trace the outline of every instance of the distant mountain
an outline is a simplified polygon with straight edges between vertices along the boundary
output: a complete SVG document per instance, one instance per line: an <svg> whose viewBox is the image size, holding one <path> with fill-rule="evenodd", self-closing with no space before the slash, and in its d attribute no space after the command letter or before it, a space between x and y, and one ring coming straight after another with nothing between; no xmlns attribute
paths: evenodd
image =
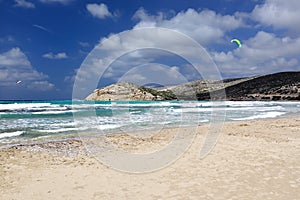
<svg viewBox="0 0 300 200"><path fill-rule="evenodd" d="M268 75L251 77L230 79L226 79L222 81L210 80L199 80L178 85L162 87L159 87L151 88L143 86L139 86L131 83L124 82L118 83L102 88L97 89L85 99L88 100L178 100L209 100L211 94L215 94L211 96L221 96L220 93L226 91L226 100L300 100L300 72L282 72L280 73L272 74ZM223 100L225 98L219 98Z"/></svg>

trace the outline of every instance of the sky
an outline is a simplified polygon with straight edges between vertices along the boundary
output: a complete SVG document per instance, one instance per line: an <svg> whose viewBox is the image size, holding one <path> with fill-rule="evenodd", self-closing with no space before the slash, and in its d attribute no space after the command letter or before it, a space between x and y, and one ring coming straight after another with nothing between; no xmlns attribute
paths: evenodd
<svg viewBox="0 0 300 200"><path fill-rule="evenodd" d="M126 81L144 85L152 84L168 85L177 84L204 78L221 79L268 74L284 71L300 71L300 49L300 0L250 0L246 1L234 0L111 0L104 1L96 0L0 0L0 100L23 100L70 99L74 98L74 92L81 91L78 98L83 98L97 87L101 87L120 81ZM238 47L236 43L230 43L235 37L242 42L242 47ZM23 82L17 84L18 79Z"/></svg>

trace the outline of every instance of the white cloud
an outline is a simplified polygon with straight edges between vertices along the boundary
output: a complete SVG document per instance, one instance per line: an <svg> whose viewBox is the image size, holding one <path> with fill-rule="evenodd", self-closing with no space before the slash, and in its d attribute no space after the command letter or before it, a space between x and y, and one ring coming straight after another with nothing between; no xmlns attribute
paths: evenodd
<svg viewBox="0 0 300 200"><path fill-rule="evenodd" d="M300 70L299 60L300 44L300 38L280 37L274 34L263 31L259 31L256 35L248 39L243 39L243 48L237 48L228 52L203 52L199 52L199 46L187 42L187 37L179 33L184 33L202 44L209 45L226 40L226 44L230 45L227 34L231 31L244 27L249 27L242 20L242 14L228 15L222 15L209 10L197 11L190 9L178 13L171 17L167 17L162 12L155 15L150 15L141 7L132 18L140 20L133 29L117 35L113 34L106 38L102 38L100 42L102 45L96 46L95 51L89 55L88 59L78 71L79 73L76 79L77 84L83 86L81 91L89 93L88 88L95 83L98 83L99 78L108 78L117 81L122 77L126 76L130 79L139 83L144 82L149 80L149 73L144 73L146 70L133 70L142 65L154 63L164 56L166 53L160 50L166 50L180 55L184 58L189 58L196 63L200 73L189 64L177 64L176 71L173 73L164 74L162 69L160 76L165 82L173 80L170 77L174 76L177 72L185 77L188 81L202 78L207 79L219 79L218 75L214 70L214 66L211 62L208 55L212 56L220 70L221 74L226 75L222 78L248 76L272 73L280 71ZM151 29L144 27L162 27L164 28ZM154 51L142 51L150 48ZM173 30L168 32L166 27ZM82 92L81 97L85 97Z"/></svg>
<svg viewBox="0 0 300 200"><path fill-rule="evenodd" d="M40 90L53 89L54 85L46 80L48 77L42 73L39 72L34 69L24 53L18 48L12 48L12 49L8 51L1 54L0 55L0 86L15 86L17 80L21 80L22 84L26 84L26 87L30 89L31 88L35 85L35 89ZM46 87L37 87L37 82L43 82Z"/></svg>
<svg viewBox="0 0 300 200"><path fill-rule="evenodd" d="M138 20L140 20L144 22L151 22L151 20L154 24L156 21L161 21L165 18L164 13L160 12L155 16L156 15L149 15L145 9L143 8L139 8L141 9L138 9L132 18Z"/></svg>
<svg viewBox="0 0 300 200"><path fill-rule="evenodd" d="M55 54L51 52L48 53L44 54L43 53L42 57L50 59L64 59L68 58L67 54L64 52L59 53Z"/></svg>
<svg viewBox="0 0 300 200"><path fill-rule="evenodd" d="M149 63L151 64L146 64L141 66L135 67L126 72L123 76L119 77L116 81L121 82L129 82L141 85L153 84L153 83L165 86L168 85L174 85L187 82L187 80L184 75L180 73L179 68L180 67L175 66L171 66L171 67L158 64L153 64Z"/></svg>
<svg viewBox="0 0 300 200"><path fill-rule="evenodd" d="M148 64L163 63L159 63L161 59L172 58L176 57L183 58L197 64L198 70L200 67L206 79L207 78L218 79L216 69L205 50L193 39L176 31L164 28L134 28L134 29L115 35L110 35L109 37L100 39L101 45L96 46L94 50L89 55L78 71L75 83L75 88L78 88L78 90L83 92L79 94L73 94L78 98L82 98L90 92L95 89L96 85L94 88L86 89L99 82L99 78L108 78L116 81L125 74L134 68ZM183 68L172 68L172 65L168 67L174 69L170 72L176 72L174 70L177 69L178 73L183 75L187 75L187 79L194 76L189 73L197 71L195 70L191 70L187 67L182 70ZM165 82L174 82L174 79L169 79L175 76L173 76L162 76ZM135 75L136 79L141 79L141 76Z"/></svg>
<svg viewBox="0 0 300 200"><path fill-rule="evenodd" d="M188 35L195 39L202 44L206 44L210 43L219 42L224 36L227 31L231 31L241 27L245 26L241 18L235 16L227 15L222 15L210 10L205 10L198 12L191 8L185 11L182 11L178 13L173 17L169 19L166 18L163 13L158 13L156 16L150 15L142 8L140 8L133 17L133 19L139 19L140 21L134 28L145 27L163 27L173 29L179 31Z"/></svg>
<svg viewBox="0 0 300 200"><path fill-rule="evenodd" d="M29 2L25 0L15 0L15 4L16 2L15 6L17 7L30 8L35 8L35 5L31 2Z"/></svg>
<svg viewBox="0 0 300 200"><path fill-rule="evenodd" d="M300 18L299 15L300 5L300 1L298 0L290 0L286 1L282 0L266 0L264 4L260 5L257 5L254 9L251 14L251 18L265 25L274 27L276 29L285 29L292 33L296 34L300 34L300 29L299 22Z"/></svg>
<svg viewBox="0 0 300 200"><path fill-rule="evenodd" d="M0 54L0 65L9 66L16 66L18 65L28 67L31 65L24 53L18 48L14 48L2 54Z"/></svg>
<svg viewBox="0 0 300 200"><path fill-rule="evenodd" d="M241 52L241 56L246 57L256 60L262 58L260 57L265 57L269 59L271 58L275 58L279 56L295 56L299 55L300 47L300 38L293 39L288 37L285 37L281 38L272 33L268 33L263 31L259 31L254 37L248 39L245 44L247 45L246 48L242 48L240 54Z"/></svg>
<svg viewBox="0 0 300 200"><path fill-rule="evenodd" d="M108 17L112 17L113 16L111 12L109 11L107 6L105 4L101 3L102 4L87 4L86 7L89 12L95 17L96 17L100 19L104 19Z"/></svg>
<svg viewBox="0 0 300 200"><path fill-rule="evenodd" d="M300 38L293 39L288 37L281 38L272 33L268 33L263 31L259 31L254 37L250 38L244 42L242 48L238 48L233 51L226 52L216 52L212 53L214 59L220 68L222 72L228 75L231 74L236 76L247 75L254 75L272 73L281 71L300 70L299 60L300 44Z"/></svg>
<svg viewBox="0 0 300 200"><path fill-rule="evenodd" d="M84 74L88 76L88 73L97 74L100 68L109 65L110 59L121 52L130 52L130 54L126 54L122 59L114 60L114 64L109 67L105 72L103 76L105 78L111 78L115 80L134 67L153 62L157 57L162 57L167 53L157 49L151 51L147 51L135 50L140 47L158 47L169 50L173 50L183 55L190 56L194 58L200 63L207 58L207 54L202 52L200 56L198 51L194 49L200 48L193 45L187 45L186 40L191 36L199 41L204 43L215 42L222 39L226 31L233 30L241 26L244 26L242 21L236 17L227 15L225 16L217 14L213 11L206 10L204 11L198 12L192 9L179 13L170 19L166 19L164 14L160 13L156 16L152 16L146 13L145 9L139 9L135 14L133 18L140 19L139 23L120 38L118 35L112 35L107 38L102 38L100 42L106 44L101 46L99 51L104 51L103 55L109 55L107 57L93 60L92 66L89 73L84 71ZM135 31L149 26L154 27L165 27L174 30L174 29L187 34L188 36L181 35L182 37L174 33L166 31ZM200 78L199 74L193 75L194 70L187 67L181 67L181 72L184 73L189 80L196 77ZM208 74L210 69L206 69L204 73Z"/></svg>
<svg viewBox="0 0 300 200"><path fill-rule="evenodd" d="M55 85L54 87L54 84L50 83L47 81L33 81L32 83L28 85L28 88L32 90L46 91L49 90L54 89Z"/></svg>

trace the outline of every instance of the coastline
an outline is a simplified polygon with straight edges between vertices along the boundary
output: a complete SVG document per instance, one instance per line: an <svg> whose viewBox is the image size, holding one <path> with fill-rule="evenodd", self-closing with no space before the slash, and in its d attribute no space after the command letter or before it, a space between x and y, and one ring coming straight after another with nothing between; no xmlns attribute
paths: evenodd
<svg viewBox="0 0 300 200"><path fill-rule="evenodd" d="M199 154L207 129L207 125L198 127L195 139L191 147L173 164L155 172L143 174L132 174L120 172L103 165L91 155L87 154L80 140L70 140L62 142L45 143L44 145L22 146L0 150L1 178L1 196L5 199L122 199L246 199L300 199L299 189L300 185L300 171L299 167L300 143L300 118L279 118L274 119L232 122L226 122L217 144L211 153L203 160L199 160ZM122 134L112 136L112 141L127 150L138 151L146 151L158 145L163 145L171 139L174 129L166 129L163 133L155 136L155 140L145 140L141 141L133 140ZM136 145L130 149L125 147ZM181 128L181 132L188 129ZM72 154L67 152L77 152Z"/></svg>

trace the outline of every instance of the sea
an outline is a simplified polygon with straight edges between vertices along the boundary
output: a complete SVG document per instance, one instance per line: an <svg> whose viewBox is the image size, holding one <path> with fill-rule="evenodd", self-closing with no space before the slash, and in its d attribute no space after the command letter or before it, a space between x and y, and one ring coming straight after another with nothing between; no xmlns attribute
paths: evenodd
<svg viewBox="0 0 300 200"><path fill-rule="evenodd" d="M15 145L71 139L77 138L79 134L84 133L87 135L102 135L124 133L132 131L137 131L141 132L158 128L165 128L183 126L196 126L210 123L232 121L239 121L263 119L294 116L300 116L300 102L257 101L151 101L91 101L69 100L62 100L58 101L0 101L0 148L5 148Z"/></svg>

